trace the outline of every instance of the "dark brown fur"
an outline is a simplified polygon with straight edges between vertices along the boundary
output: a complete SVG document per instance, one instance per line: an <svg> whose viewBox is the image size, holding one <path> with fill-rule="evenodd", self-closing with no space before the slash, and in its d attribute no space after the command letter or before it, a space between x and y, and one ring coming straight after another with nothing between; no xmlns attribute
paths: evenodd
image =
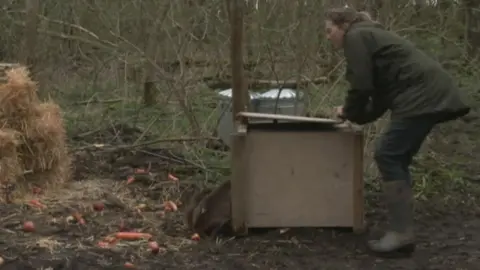
<svg viewBox="0 0 480 270"><path fill-rule="evenodd" d="M184 214L185 218L185 222L189 229L193 229L193 215L195 210L201 201L210 193L211 193L211 189L201 189L203 190L198 190L190 192L188 202L185 206Z"/></svg>
<svg viewBox="0 0 480 270"><path fill-rule="evenodd" d="M231 185L230 181L226 181L216 188L207 195L204 194L207 192L201 192L192 198L191 203L186 211L186 221L190 229L197 233L212 236L220 233L224 231L230 223L231 217Z"/></svg>

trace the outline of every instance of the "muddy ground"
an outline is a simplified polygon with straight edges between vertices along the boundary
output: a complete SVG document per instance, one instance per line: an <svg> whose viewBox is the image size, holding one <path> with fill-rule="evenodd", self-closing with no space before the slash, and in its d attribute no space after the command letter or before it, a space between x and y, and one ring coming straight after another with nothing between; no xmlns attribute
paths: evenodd
<svg viewBox="0 0 480 270"><path fill-rule="evenodd" d="M365 240L378 232L382 224L384 211L377 193L368 193L369 206L367 218L370 230L363 235L355 235L347 231L312 229L291 230L285 233L275 230L241 239L228 238L191 240L191 234L183 225L181 211L173 212L165 211L162 201L171 200L181 205L183 185L188 185L187 177L174 181L167 177L167 171L174 166L190 167L181 158L161 149L145 151L150 153L149 160L137 157L97 159L101 149L86 148L76 153L76 180L63 189L43 191L15 204L0 207L0 255L5 261L1 269L126 269L125 263L131 263L138 269L339 269L410 269L480 269L480 227L479 210L475 200L480 194L476 190L480 166L480 129L477 120L467 123L461 121L446 125L435 131L428 148L435 150L437 159L430 166L447 167L463 172L458 185L445 184L450 187L427 200L420 200L417 206L417 228L419 244L413 258L397 260L384 260L376 258L366 253ZM113 245L100 247L99 241L119 230L134 230L151 233L162 249L158 254L151 254L146 240L120 241ZM141 177L129 185L126 180L135 168L146 168L148 162L154 177ZM35 232L23 232L24 221L32 221L35 225ZM75 212L81 213L85 221L84 225L69 217ZM96 202L102 202L106 205L103 211L95 211L91 205ZM28 205L30 199L37 199L45 208Z"/></svg>

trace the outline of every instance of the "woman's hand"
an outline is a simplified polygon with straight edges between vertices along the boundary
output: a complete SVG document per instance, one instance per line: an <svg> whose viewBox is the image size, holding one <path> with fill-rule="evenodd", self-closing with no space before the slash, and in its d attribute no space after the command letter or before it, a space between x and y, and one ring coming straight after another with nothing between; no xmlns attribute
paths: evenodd
<svg viewBox="0 0 480 270"><path fill-rule="evenodd" d="M345 120L344 111L343 106L338 106L334 108L335 112L335 116L340 119Z"/></svg>

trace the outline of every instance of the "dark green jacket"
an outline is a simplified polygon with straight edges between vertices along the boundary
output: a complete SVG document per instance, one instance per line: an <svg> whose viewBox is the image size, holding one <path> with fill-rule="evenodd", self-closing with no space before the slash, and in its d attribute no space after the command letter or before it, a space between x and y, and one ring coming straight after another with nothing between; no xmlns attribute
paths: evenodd
<svg viewBox="0 0 480 270"><path fill-rule="evenodd" d="M441 66L438 62L432 59L417 48L410 42L392 32L386 30L379 24L372 22L361 22L353 24L344 35L344 53L347 64L347 71L346 76L352 88L348 91L344 106L344 117L352 122L359 124L365 124L373 121L382 116L386 111L390 109L392 118L401 118L430 115L437 118L441 116L441 121L451 120L467 114L470 109L461 99L460 92L453 79Z"/></svg>

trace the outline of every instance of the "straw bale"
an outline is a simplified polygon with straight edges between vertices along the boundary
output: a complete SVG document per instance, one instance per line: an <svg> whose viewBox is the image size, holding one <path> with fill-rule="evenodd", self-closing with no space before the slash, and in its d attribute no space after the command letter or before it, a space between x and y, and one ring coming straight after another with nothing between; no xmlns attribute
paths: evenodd
<svg viewBox="0 0 480 270"><path fill-rule="evenodd" d="M72 161L70 156L66 152L62 159L58 160L50 165L50 168L45 170L34 170L32 174L25 175L25 181L28 183L34 183L37 185L44 186L61 184L70 180L72 172Z"/></svg>
<svg viewBox="0 0 480 270"><path fill-rule="evenodd" d="M39 182L56 183L64 182L70 178L71 172L71 158L69 155L67 143L67 136L62 117L61 109L55 102L47 102L36 105L33 111L35 113L27 119L24 131L24 143L21 147L21 156L24 166L28 170L32 170L33 174L26 177L27 182L33 181L38 184Z"/></svg>
<svg viewBox="0 0 480 270"><path fill-rule="evenodd" d="M25 166L33 170L47 170L52 168L53 164L63 159L68 155L67 140L67 135L63 124L63 120L60 107L56 104L52 102L45 102L47 103L42 103L35 107L35 116L29 119L24 132L25 143L22 147L22 152Z"/></svg>
<svg viewBox="0 0 480 270"><path fill-rule="evenodd" d="M11 118L5 117L1 117L0 115L0 129L9 129L14 130L21 134L25 134L25 132L27 128L28 123L23 119L26 117L9 117Z"/></svg>
<svg viewBox="0 0 480 270"><path fill-rule="evenodd" d="M31 80L29 72L26 67L17 67L6 71L7 83L0 85L0 116L3 118L7 117L8 119L19 120L14 118L25 117L30 114L33 108L40 102L37 93L37 86L35 82Z"/></svg>
<svg viewBox="0 0 480 270"><path fill-rule="evenodd" d="M28 118L22 126L23 128L23 132L27 138L33 141L53 141L54 144L57 141L67 141L67 136L63 121L63 119L60 106L53 102L44 102L46 103L41 103L35 106L33 110L34 114Z"/></svg>
<svg viewBox="0 0 480 270"><path fill-rule="evenodd" d="M61 113L61 108L56 104L52 102L46 102L44 103L40 103L32 107L29 114L21 115L17 115L13 117L0 117L0 128L7 128L16 130L21 133L23 137L33 139L44 138L54 136L63 136L66 141L67 135L63 123L63 119Z"/></svg>
<svg viewBox="0 0 480 270"><path fill-rule="evenodd" d="M46 186L63 182L70 180L72 162L68 151L66 131L63 124L62 112L59 106L53 102L41 103L37 95L37 84L31 80L28 70L24 67L16 67L5 72L7 82L0 85L0 184L6 184L13 183L18 184L18 188L32 184ZM25 170L31 173L24 174ZM16 189L17 194L20 189Z"/></svg>
<svg viewBox="0 0 480 270"><path fill-rule="evenodd" d="M20 161L18 158L17 147L19 144L18 137L18 133L13 130L4 129L0 131L0 184L4 185L16 183L17 179L23 174L23 170L21 166Z"/></svg>
<svg viewBox="0 0 480 270"><path fill-rule="evenodd" d="M7 82L7 80L6 71L7 71L13 68L20 67L21 65L17 63L0 63L0 82L3 83Z"/></svg>
<svg viewBox="0 0 480 270"><path fill-rule="evenodd" d="M67 154L66 147L65 143L59 143L58 145L54 145L49 142L34 142L27 140L28 141L20 146L20 156L23 162L24 166L26 170L41 171L52 169L59 161L66 158Z"/></svg>

